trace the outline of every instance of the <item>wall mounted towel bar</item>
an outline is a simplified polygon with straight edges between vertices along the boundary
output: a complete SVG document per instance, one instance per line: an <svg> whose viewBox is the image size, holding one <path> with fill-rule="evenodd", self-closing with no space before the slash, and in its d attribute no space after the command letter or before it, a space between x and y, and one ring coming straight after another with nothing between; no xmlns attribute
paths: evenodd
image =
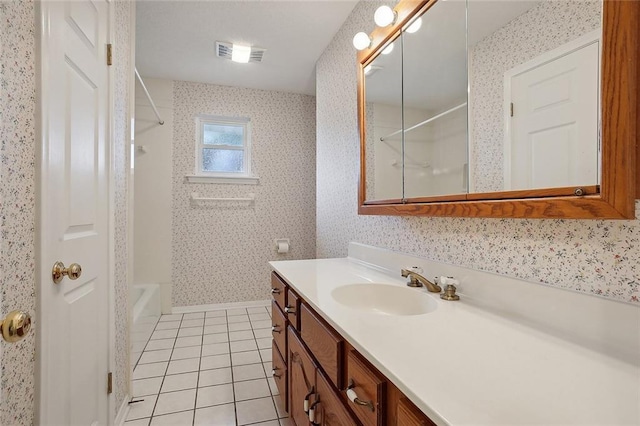
<svg viewBox="0 0 640 426"><path fill-rule="evenodd" d="M224 198L206 197L202 197L196 192L191 192L191 201L210 201L233 202L255 202L255 193L249 193L246 198Z"/></svg>

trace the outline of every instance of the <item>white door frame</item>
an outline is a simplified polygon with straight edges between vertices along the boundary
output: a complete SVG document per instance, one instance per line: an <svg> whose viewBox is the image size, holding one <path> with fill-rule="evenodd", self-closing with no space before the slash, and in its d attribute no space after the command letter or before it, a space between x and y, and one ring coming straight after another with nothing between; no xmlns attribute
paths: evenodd
<svg viewBox="0 0 640 426"><path fill-rule="evenodd" d="M503 113L504 121L503 160L503 190L507 191L511 189L511 157L512 151L511 146L512 142L510 112L511 114L511 82L513 77L537 67L570 54L593 43L598 43L598 63L601 67L602 49L602 44L601 42L602 30L598 29L589 32L578 38L544 53L525 63L519 65L505 72L504 77ZM600 141L601 103L601 86L599 83L598 88L597 104L598 118L598 141ZM598 156L598 182L600 181L601 167L601 156ZM599 70L597 75L601 75L601 70ZM597 150L600 151L600 145Z"/></svg>
<svg viewBox="0 0 640 426"><path fill-rule="evenodd" d="M35 371L35 423L46 425L46 419L41 419L42 414L43 389L47 389L47 368L52 368L47 363L49 346L55 344L43 330L47 328L42 294L44 287L52 285L50 266L42 264L43 252L42 237L43 201L48 189L46 177L48 149L48 122L45 122L47 115L42 113L48 109L49 93L49 86L45 80L48 73L50 32L46 0L36 0L35 6L36 32L36 48L35 52L36 68L36 156L35 160L36 188L36 231L34 240L36 280L36 323L39 329L36 334ZM107 356L109 371L113 372L115 365L115 330L114 301L115 297L114 226L114 205L113 201L114 185L114 98L114 73L112 68L108 69L107 86L108 105L107 110L107 125L105 129L106 148L108 152L106 159L107 184L109 193L108 208L109 221L108 226L109 254L107 278L109 298L108 319L109 352ZM108 43L113 43L115 32L115 22L114 4L111 0L107 0L108 14L107 37ZM107 395L108 424L113 424L114 414L114 393Z"/></svg>

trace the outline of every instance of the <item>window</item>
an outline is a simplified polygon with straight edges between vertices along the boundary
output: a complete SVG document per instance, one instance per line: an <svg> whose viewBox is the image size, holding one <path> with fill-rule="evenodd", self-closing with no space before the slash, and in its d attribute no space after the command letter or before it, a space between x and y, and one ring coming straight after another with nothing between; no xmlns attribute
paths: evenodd
<svg viewBox="0 0 640 426"><path fill-rule="evenodd" d="M242 178L251 177L250 160L250 120L246 118L237 118L206 116L200 116L196 117L197 131L196 158L196 175L227 178Z"/></svg>

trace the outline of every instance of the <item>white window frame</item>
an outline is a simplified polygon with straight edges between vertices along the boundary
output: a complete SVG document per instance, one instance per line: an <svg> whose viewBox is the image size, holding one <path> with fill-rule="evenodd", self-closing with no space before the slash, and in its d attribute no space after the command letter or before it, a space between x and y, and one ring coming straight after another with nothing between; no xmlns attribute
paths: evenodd
<svg viewBox="0 0 640 426"><path fill-rule="evenodd" d="M199 115L195 117L196 130L195 174L191 176L187 176L187 181L195 183L236 183L257 184L259 179L251 174L251 123L250 118L244 117L230 117L207 115ZM211 172L202 170L202 153L204 148L213 147L204 143L204 137L203 130L205 124L229 125L242 126L244 138L243 146L216 145L215 148L226 149L239 150L243 151L243 172Z"/></svg>

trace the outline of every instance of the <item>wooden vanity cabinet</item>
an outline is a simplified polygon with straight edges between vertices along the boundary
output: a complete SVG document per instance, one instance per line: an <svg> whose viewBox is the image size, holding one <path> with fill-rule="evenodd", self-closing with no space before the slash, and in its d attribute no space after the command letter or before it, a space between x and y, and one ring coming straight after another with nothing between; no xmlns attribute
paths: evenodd
<svg viewBox="0 0 640 426"><path fill-rule="evenodd" d="M373 366L311 307L276 274L272 273L271 279L274 299L272 303L273 345L273 374L284 405L295 426L405 426L434 425L400 390ZM347 390L351 386L361 404L348 399ZM312 410L313 424L310 420L308 410Z"/></svg>

